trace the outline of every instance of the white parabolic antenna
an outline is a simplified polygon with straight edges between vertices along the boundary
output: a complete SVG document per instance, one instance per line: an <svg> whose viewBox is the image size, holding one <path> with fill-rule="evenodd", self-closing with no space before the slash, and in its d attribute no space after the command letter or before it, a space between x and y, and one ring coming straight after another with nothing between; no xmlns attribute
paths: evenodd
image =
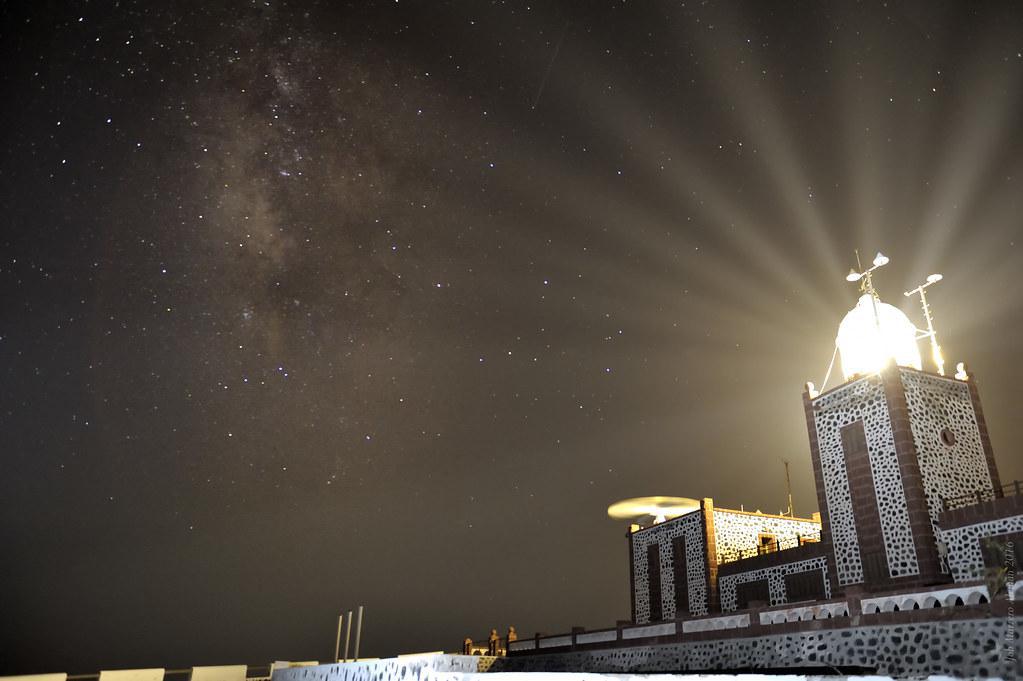
<svg viewBox="0 0 1023 681"><path fill-rule="evenodd" d="M696 499L668 496L649 496L626 499L612 504L608 507L608 516L617 520L637 520L645 516L651 516L657 519L668 519L684 515L700 508L700 503Z"/></svg>

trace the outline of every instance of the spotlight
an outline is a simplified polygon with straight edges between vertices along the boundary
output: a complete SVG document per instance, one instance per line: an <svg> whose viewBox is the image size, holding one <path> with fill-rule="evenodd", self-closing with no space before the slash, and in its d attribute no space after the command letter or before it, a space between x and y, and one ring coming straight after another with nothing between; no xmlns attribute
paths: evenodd
<svg viewBox="0 0 1023 681"><path fill-rule="evenodd" d="M880 252L879 251L873 261L874 267L880 267L887 264L889 262L889 258Z"/></svg>
<svg viewBox="0 0 1023 681"><path fill-rule="evenodd" d="M927 276L926 280L928 284L932 284L942 280L943 276L939 273L935 273Z"/></svg>
<svg viewBox="0 0 1023 681"><path fill-rule="evenodd" d="M847 281L851 282L855 282L859 280L862 275L851 268L846 278Z"/></svg>

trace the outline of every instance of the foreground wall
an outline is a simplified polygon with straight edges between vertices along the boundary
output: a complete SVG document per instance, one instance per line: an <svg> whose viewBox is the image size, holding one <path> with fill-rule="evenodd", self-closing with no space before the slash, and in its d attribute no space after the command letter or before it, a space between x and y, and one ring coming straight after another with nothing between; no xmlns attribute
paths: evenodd
<svg viewBox="0 0 1023 681"><path fill-rule="evenodd" d="M499 677L481 672L453 672L437 671L430 667L418 667L420 675L415 677L419 681L497 681L501 679L508 681L529 681L537 676L526 673L507 673ZM855 677L760 674L744 674L741 681L883 681L892 677ZM582 673L560 673L557 677L558 681L640 681L642 679L631 675ZM408 681L408 679L397 674L397 667L393 666L394 659L376 661L372 667L377 670L376 681ZM691 675L658 675L657 681L693 681L695 677ZM700 681L736 681L735 675L700 675ZM326 681L333 677L328 674L326 668L335 665L324 665L315 669L323 671L320 675L315 677L315 681ZM943 677L931 681L952 681Z"/></svg>
<svg viewBox="0 0 1023 681"><path fill-rule="evenodd" d="M439 654L353 662L274 670L272 681L424 681L448 678L453 675L487 672L495 657Z"/></svg>
<svg viewBox="0 0 1023 681"><path fill-rule="evenodd" d="M862 669L893 676L949 675L959 677L992 676L1008 679L1023 678L1023 667L1020 662L1020 618L960 619L797 631L783 634L708 640L539 655L517 655L495 661L491 671L630 673L664 673L688 671L783 669L798 673L799 669Z"/></svg>

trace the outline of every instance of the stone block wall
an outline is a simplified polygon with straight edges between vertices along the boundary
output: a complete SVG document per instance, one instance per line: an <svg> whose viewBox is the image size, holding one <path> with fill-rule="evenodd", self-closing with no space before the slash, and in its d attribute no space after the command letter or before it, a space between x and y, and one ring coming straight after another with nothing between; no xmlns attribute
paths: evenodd
<svg viewBox="0 0 1023 681"><path fill-rule="evenodd" d="M816 520L715 508L713 514L717 565L757 554L760 536L764 534L771 535L785 548L797 546L800 538L819 541L821 537L821 523Z"/></svg>
<svg viewBox="0 0 1023 681"><path fill-rule="evenodd" d="M969 386L963 381L917 371L901 370L900 374L904 390L912 436L916 451L928 510L934 532L937 533L942 506L941 500L993 490L993 483Z"/></svg>
<svg viewBox="0 0 1023 681"><path fill-rule="evenodd" d="M829 577L827 555L829 548L827 544L811 543L801 547L762 555L725 564L719 567L718 586L721 612L731 612L741 608L737 594L740 585L760 581L767 582L767 606L776 606L793 602L787 591L787 578L809 572L817 573L822 581L824 592L821 596L822 600L830 599L832 595Z"/></svg>
<svg viewBox="0 0 1023 681"><path fill-rule="evenodd" d="M860 537L879 538L888 577L904 577L919 574L920 567L910 521L910 515L884 382L875 375L853 381L813 399L811 404L815 437L810 439L815 446L813 455L818 461L824 490L819 490L822 510L826 508L830 539L834 549L837 584L841 586L864 583L867 577L860 546ZM857 422L862 423L866 449L865 471L850 471L843 445L843 429L856 426ZM876 513L865 515L863 499L876 506ZM858 493L862 499L854 508L854 498Z"/></svg>
<svg viewBox="0 0 1023 681"><path fill-rule="evenodd" d="M632 558L632 583L635 612L633 620L637 623L651 622L650 585L651 570L658 570L660 578L661 606L662 619L676 618L676 587L674 577L674 540L681 537L684 542L686 559L685 571L687 586L689 613L693 615L705 615L708 611L708 580L706 560L705 531L701 511L690 513L638 531L631 534ZM659 547L660 565L648 566L648 546L656 543Z"/></svg>
<svg viewBox="0 0 1023 681"><path fill-rule="evenodd" d="M996 536L1023 532L1023 514L985 520L939 530L939 538L947 548L947 559L954 581L961 582L978 579L983 576L984 560L981 545L981 539ZM1020 566L1014 566L1018 574Z"/></svg>
<svg viewBox="0 0 1023 681"><path fill-rule="evenodd" d="M488 671L496 658L492 657L441 654L403 657L274 670L272 681L429 681L433 679L449 679L458 674L471 674Z"/></svg>
<svg viewBox="0 0 1023 681"><path fill-rule="evenodd" d="M719 596L722 613L734 611L739 607L737 594L739 585L762 580L766 580L768 587L768 606L778 606L790 602L786 590L786 576L809 572L819 573L823 582L825 600L831 598L830 584L828 578L826 557L822 555L813 558L719 576Z"/></svg>
<svg viewBox="0 0 1023 681"><path fill-rule="evenodd" d="M836 669L858 670L897 677L925 677L931 675L947 675L961 678L980 677L1023 678L1019 634L1023 622L1019 618L997 617L885 623L885 617L902 617L902 613L872 616L877 623L863 626L825 628L823 620L796 625L804 628L779 634L711 639L706 638L656 645L508 657L497 660L491 671L512 672L669 673L726 670L786 669L795 674L802 669L826 670L830 674Z"/></svg>

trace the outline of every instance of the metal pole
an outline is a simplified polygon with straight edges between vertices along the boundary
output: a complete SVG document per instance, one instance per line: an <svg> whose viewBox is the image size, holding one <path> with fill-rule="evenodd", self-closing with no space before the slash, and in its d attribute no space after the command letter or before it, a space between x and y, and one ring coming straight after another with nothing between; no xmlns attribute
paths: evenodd
<svg viewBox="0 0 1023 681"><path fill-rule="evenodd" d="M789 461L784 460L785 475L788 501L788 517L794 517L791 487L789 471Z"/></svg>
<svg viewBox="0 0 1023 681"><path fill-rule="evenodd" d="M363 616L363 612L364 608L361 604L358 608L358 614L355 645L354 656L355 661L358 661L359 657Z"/></svg>
<svg viewBox="0 0 1023 681"><path fill-rule="evenodd" d="M349 643L351 631L352 623L352 611L348 611L347 616L347 624L345 636L344 655L344 660L347 662L349 658Z"/></svg>
<svg viewBox="0 0 1023 681"><path fill-rule="evenodd" d="M343 615L339 614L338 618L338 622L336 640L334 656L335 663L339 662L339 653L341 633L342 629Z"/></svg>
<svg viewBox="0 0 1023 681"><path fill-rule="evenodd" d="M927 324L927 328L932 352L932 358L937 367L939 375L944 376L944 361L942 356L940 347L936 339L936 334L933 325L930 309L925 296L924 288L920 287L920 293L921 303Z"/></svg>

